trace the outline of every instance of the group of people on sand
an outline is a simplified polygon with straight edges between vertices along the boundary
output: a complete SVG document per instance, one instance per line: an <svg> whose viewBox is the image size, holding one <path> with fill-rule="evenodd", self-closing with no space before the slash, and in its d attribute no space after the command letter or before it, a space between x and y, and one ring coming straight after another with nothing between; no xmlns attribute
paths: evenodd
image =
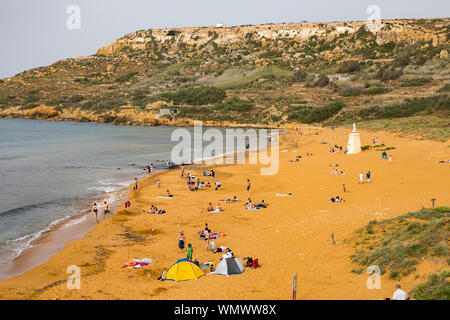
<svg viewBox="0 0 450 320"><path fill-rule="evenodd" d="M383 150L382 155L382 159L385 160L387 159L390 164L392 161L392 155L389 155L389 158L388 155L385 150L384 152Z"/></svg>
<svg viewBox="0 0 450 320"><path fill-rule="evenodd" d="M225 211L221 208L220 203L219 203L214 207L210 201L209 204L206 210L207 210L208 213L221 212Z"/></svg>
<svg viewBox="0 0 450 320"><path fill-rule="evenodd" d="M252 203L252 200L249 198L248 197L248 201L244 203L245 208L248 209L263 208L267 208L268 206L268 204L263 200L260 202L258 202Z"/></svg>
<svg viewBox="0 0 450 320"><path fill-rule="evenodd" d="M194 176L189 173L188 173L187 177L186 175L188 189L191 191L199 190L203 188L209 188L212 186L210 182L202 181L201 182L200 178ZM208 175L206 172L203 172L202 176L207 177L211 177L213 181L216 173L212 169ZM215 188L215 190L219 190L221 188L222 184L221 182L216 181L214 182ZM184 168L182 168L181 177L184 177Z"/></svg>
<svg viewBox="0 0 450 320"><path fill-rule="evenodd" d="M96 224L98 224L98 208L97 203L94 203L92 209L92 210ZM108 204L105 200L103 204L103 213L105 217L107 214L111 214L111 210L110 212Z"/></svg>
<svg viewBox="0 0 450 320"><path fill-rule="evenodd" d="M330 173L330 174L338 176L336 175L345 175L345 172L341 170L340 171L340 172L334 168L333 167Z"/></svg>
<svg viewBox="0 0 450 320"><path fill-rule="evenodd" d="M359 179L358 183L360 184L363 184L364 182L364 173L362 172L361 171L359 175ZM370 183L371 176L371 172L369 171L368 171L365 176L366 176L366 180L365 181L366 183Z"/></svg>
<svg viewBox="0 0 450 320"><path fill-rule="evenodd" d="M156 170L154 165L152 162L151 164L146 166L142 168L143 174L144 176L146 172L147 173L150 174Z"/></svg>
<svg viewBox="0 0 450 320"><path fill-rule="evenodd" d="M337 197L332 197L328 200L331 202L345 202L345 200L339 196L335 196Z"/></svg>
<svg viewBox="0 0 450 320"><path fill-rule="evenodd" d="M164 210L158 210L158 208L156 206L152 205L151 206L149 211L143 210L144 213L157 214L162 214L167 212Z"/></svg>

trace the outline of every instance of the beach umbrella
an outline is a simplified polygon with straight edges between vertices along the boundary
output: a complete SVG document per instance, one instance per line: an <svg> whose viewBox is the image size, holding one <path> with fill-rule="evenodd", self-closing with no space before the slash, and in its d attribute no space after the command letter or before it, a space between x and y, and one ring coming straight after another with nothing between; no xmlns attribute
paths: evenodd
<svg viewBox="0 0 450 320"><path fill-rule="evenodd" d="M223 275L227 275L240 274L244 271L244 267L243 264L238 258L234 257L226 257L221 260L217 266L216 271L215 269L215 274Z"/></svg>
<svg viewBox="0 0 450 320"><path fill-rule="evenodd" d="M188 259L180 259L174 264L169 268L166 274L166 280L179 281L183 281L197 279L205 274L201 268Z"/></svg>

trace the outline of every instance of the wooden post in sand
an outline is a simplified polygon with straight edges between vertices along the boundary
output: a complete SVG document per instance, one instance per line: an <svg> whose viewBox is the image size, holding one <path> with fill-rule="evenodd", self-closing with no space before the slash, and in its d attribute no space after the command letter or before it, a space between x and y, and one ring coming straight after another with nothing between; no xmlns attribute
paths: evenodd
<svg viewBox="0 0 450 320"><path fill-rule="evenodd" d="M334 238L334 233L331 233L331 242L334 246L335 243Z"/></svg>
<svg viewBox="0 0 450 320"><path fill-rule="evenodd" d="M297 281L297 273L295 273L292 279L292 285L291 300L296 300Z"/></svg>
<svg viewBox="0 0 450 320"><path fill-rule="evenodd" d="M431 200L432 204L432 208L434 208L435 204L435 200L437 199L433 198Z"/></svg>

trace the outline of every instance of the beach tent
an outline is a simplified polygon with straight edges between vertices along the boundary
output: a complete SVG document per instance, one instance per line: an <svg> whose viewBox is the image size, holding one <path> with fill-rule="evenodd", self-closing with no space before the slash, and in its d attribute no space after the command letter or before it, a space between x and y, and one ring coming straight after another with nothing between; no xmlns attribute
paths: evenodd
<svg viewBox="0 0 450 320"><path fill-rule="evenodd" d="M353 123L353 129L349 136L348 143L346 149L346 154L356 154L360 152L361 152L361 147L360 136L356 129L355 123Z"/></svg>
<svg viewBox="0 0 450 320"><path fill-rule="evenodd" d="M166 280L178 281L182 281L196 279L204 275L205 274L201 268L192 262L188 259L180 259L173 265L169 268L166 274Z"/></svg>
<svg viewBox="0 0 450 320"><path fill-rule="evenodd" d="M227 258L223 258L216 267L215 274L226 275L240 274L244 271L244 267L242 263L238 258L234 257L229 257Z"/></svg>

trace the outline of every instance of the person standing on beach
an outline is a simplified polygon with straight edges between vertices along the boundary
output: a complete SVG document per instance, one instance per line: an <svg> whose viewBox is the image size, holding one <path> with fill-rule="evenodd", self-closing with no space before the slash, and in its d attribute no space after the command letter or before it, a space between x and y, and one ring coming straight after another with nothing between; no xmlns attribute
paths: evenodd
<svg viewBox="0 0 450 320"><path fill-rule="evenodd" d="M135 178L135 185L134 190L138 191L138 180L139 179Z"/></svg>
<svg viewBox="0 0 450 320"><path fill-rule="evenodd" d="M211 175L213 181L215 177L215 173L214 170L211 170Z"/></svg>
<svg viewBox="0 0 450 320"><path fill-rule="evenodd" d="M191 262L192 261L193 255L193 249L191 244L189 242L188 246L189 250L188 248L187 255L187 260L188 258Z"/></svg>
<svg viewBox="0 0 450 320"><path fill-rule="evenodd" d="M179 233L179 237L178 244L179 248L181 251L182 252L185 246L185 238L184 234L182 230L180 230Z"/></svg>
<svg viewBox="0 0 450 320"><path fill-rule="evenodd" d="M93 214L94 212L94 218L97 225L98 223L97 217L98 209L97 205L95 202L92 208Z"/></svg>
<svg viewBox="0 0 450 320"><path fill-rule="evenodd" d="M110 214L111 213L108 206L107 202L105 201L103 206L104 208L104 215Z"/></svg>
<svg viewBox="0 0 450 320"><path fill-rule="evenodd" d="M250 191L251 183L249 179L247 179L247 190L250 194Z"/></svg>
<svg viewBox="0 0 450 320"><path fill-rule="evenodd" d="M392 163L392 155L389 155L389 160L388 158L389 164Z"/></svg>
<svg viewBox="0 0 450 320"><path fill-rule="evenodd" d="M359 184L363 183L363 176L364 178L363 172L360 172L359 177L359 183L358 181Z"/></svg>
<svg viewBox="0 0 450 320"><path fill-rule="evenodd" d="M371 174L369 170L366 175L366 182L369 183L370 182Z"/></svg>

